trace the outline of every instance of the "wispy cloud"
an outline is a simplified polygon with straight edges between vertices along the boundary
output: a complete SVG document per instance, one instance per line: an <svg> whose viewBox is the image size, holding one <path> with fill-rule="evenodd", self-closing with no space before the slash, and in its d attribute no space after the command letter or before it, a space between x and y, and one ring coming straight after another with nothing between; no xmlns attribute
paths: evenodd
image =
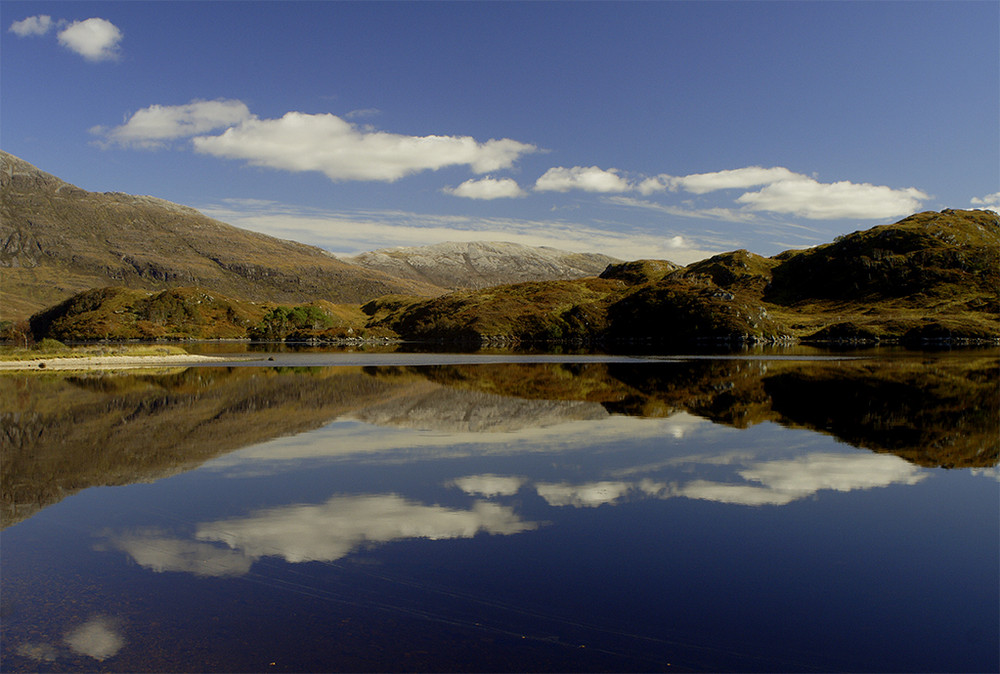
<svg viewBox="0 0 1000 674"><path fill-rule="evenodd" d="M603 198L607 203L655 211L671 215L682 217L713 220L727 222L739 222L746 223L759 222L760 218L757 214L736 209L718 207L694 208L677 205L666 204L646 199L638 199L634 197L622 196L610 196Z"/></svg>
<svg viewBox="0 0 1000 674"><path fill-rule="evenodd" d="M599 252L622 259L659 258L685 264L722 252L723 248L706 244L700 240L674 234L659 235L637 229L613 231L593 225L563 220L524 220L507 218L422 214L400 211L378 210L327 211L256 200L224 200L218 203L199 206L199 210L209 216L237 226L282 238L309 242L338 255L350 256L375 249L400 246L420 246L446 242L505 241L533 246L547 246L577 252Z"/></svg>
<svg viewBox="0 0 1000 674"><path fill-rule="evenodd" d="M970 202L973 206L987 207L985 208L996 210L997 207L1000 207L1000 192L995 192L997 193L988 194L982 197L973 197Z"/></svg>

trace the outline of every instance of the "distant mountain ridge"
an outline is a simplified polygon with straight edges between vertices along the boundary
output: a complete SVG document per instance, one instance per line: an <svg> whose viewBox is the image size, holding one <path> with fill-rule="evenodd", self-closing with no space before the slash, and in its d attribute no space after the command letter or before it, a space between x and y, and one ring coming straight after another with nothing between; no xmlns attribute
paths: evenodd
<svg viewBox="0 0 1000 674"><path fill-rule="evenodd" d="M342 259L366 268L380 271L397 278L424 282L452 290L463 288L476 289L526 281L566 280L599 275L610 265L622 261L603 254L575 253L548 247L533 247L507 242L449 242L421 247L402 247L377 250Z"/></svg>
<svg viewBox="0 0 1000 674"><path fill-rule="evenodd" d="M336 303L359 304L387 295L434 297L454 288L479 288L515 281L565 279L599 274L614 259L607 256L571 253L550 248L534 248L511 243L462 243L377 251L342 260L319 248L244 230L213 219L192 208L150 196L88 192L0 150L0 269L4 275L0 291L0 319L21 319L85 291L114 285L153 292L188 286L248 301L294 304L320 300Z"/></svg>

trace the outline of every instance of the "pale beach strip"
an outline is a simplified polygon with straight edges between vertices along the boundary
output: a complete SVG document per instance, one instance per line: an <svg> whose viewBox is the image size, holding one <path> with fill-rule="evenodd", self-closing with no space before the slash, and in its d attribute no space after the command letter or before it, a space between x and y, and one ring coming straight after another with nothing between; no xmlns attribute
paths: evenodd
<svg viewBox="0 0 1000 674"><path fill-rule="evenodd" d="M0 360L0 370L100 370L203 365L223 365L227 363L260 359L256 356L211 356L188 354L172 354L167 355L133 356L122 355L118 356L100 356L53 358L44 358L25 360Z"/></svg>

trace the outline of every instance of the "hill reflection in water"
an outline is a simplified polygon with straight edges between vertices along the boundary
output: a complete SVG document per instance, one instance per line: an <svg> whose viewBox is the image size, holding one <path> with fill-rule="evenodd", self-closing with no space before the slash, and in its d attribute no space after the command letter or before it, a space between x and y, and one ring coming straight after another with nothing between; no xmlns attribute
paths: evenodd
<svg viewBox="0 0 1000 674"><path fill-rule="evenodd" d="M996 467L1000 454L998 360L992 353L964 357L820 360L704 359L663 362L501 363L401 367L193 368L170 374L129 374L98 376L7 376L0 378L2 409L2 498L5 527L83 487L147 481L196 467L208 459L283 436L292 436L346 418L377 426L468 434L467 442L483 434L508 433L572 446L571 430L560 426L579 421L583 437L619 428L626 435L664 432L660 427L631 425L619 417L672 419L665 432L676 434L702 420L739 429L766 422L829 434L857 448L896 455L920 466L982 468ZM338 446L335 452L365 451L365 441L355 438ZM406 443L421 445L429 440L406 436ZM518 444L505 436L504 446Z"/></svg>
<svg viewBox="0 0 1000 674"><path fill-rule="evenodd" d="M3 412L2 656L5 671L655 671L989 671L998 666L998 564L997 354L968 352L962 355L798 360L773 358L595 360L292 368L237 367L99 376L39 374L0 377Z"/></svg>

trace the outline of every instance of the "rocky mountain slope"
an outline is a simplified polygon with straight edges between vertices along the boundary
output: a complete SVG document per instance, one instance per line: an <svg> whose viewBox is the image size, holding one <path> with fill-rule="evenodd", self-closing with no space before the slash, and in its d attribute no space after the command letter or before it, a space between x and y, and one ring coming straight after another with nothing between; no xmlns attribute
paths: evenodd
<svg viewBox="0 0 1000 674"><path fill-rule="evenodd" d="M342 262L321 249L244 230L211 219L195 210L152 197L85 191L65 182L12 155L0 152L0 267L4 276L0 294L0 318L22 318L85 290L112 285L151 290L190 285L246 300L293 303L322 299L335 302L360 303L391 292L433 297L444 290L421 281L395 279L378 271Z"/></svg>
<svg viewBox="0 0 1000 674"><path fill-rule="evenodd" d="M59 179L10 154L0 151L0 267L5 275L0 291L0 320L18 320L85 290L113 286L155 291L179 287L193 287L243 300L290 304L320 300L338 303L362 303L390 293L429 297L457 288L480 288L519 281L569 279L596 275L616 259L597 254L584 254L498 242L448 243L425 247L386 249L340 260L318 248L243 230L209 218L193 209L150 196L88 192Z"/></svg>
<svg viewBox="0 0 1000 674"><path fill-rule="evenodd" d="M565 280L599 275L610 264L622 261L602 254L573 253L549 247L533 247L507 242L450 242L421 247L403 247L378 250L343 259L369 269L381 271L398 278L424 282L449 289L476 289L512 283L531 281Z"/></svg>

